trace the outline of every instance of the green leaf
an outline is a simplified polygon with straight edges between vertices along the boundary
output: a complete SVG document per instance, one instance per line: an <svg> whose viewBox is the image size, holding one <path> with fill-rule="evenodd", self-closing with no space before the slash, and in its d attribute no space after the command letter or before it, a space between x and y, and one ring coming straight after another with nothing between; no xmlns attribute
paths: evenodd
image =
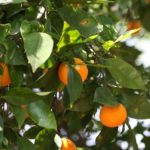
<svg viewBox="0 0 150 150"><path fill-rule="evenodd" d="M50 35L49 35L45 33L35 32L36 33L32 33L28 35L24 36L24 45L28 60L32 67L33 72L35 72L37 68L41 66L48 58L51 55L53 47L53 41Z"/></svg>
<svg viewBox="0 0 150 150"><path fill-rule="evenodd" d="M26 65L27 63L24 52L24 50L17 46L16 42L12 41L9 40L8 43L8 50L6 52L5 57L5 61L7 64L14 65Z"/></svg>
<svg viewBox="0 0 150 150"><path fill-rule="evenodd" d="M108 68L108 69L115 80L117 81L123 86L127 88L134 89L139 89L146 90L144 83L144 82L141 77L137 70L132 66L126 62L119 58L110 58L106 60L106 64Z"/></svg>
<svg viewBox="0 0 150 150"><path fill-rule="evenodd" d="M15 16L15 18L10 22L11 24L11 33L9 34L14 35L15 35L19 33L20 32L20 28L22 23L24 19L24 16ZM21 7L17 8L14 7L12 8L16 10L12 12L13 14L12 15L16 13L15 11L19 11L17 12L22 11L23 8L19 8Z"/></svg>
<svg viewBox="0 0 150 150"><path fill-rule="evenodd" d="M117 102L115 98L111 92L107 87L98 87L95 92L94 97L94 102L95 102L106 105L112 106L117 105Z"/></svg>
<svg viewBox="0 0 150 150"><path fill-rule="evenodd" d="M27 139L23 137L17 137L17 146L19 150L36 150L36 148L34 144L33 144Z"/></svg>
<svg viewBox="0 0 150 150"><path fill-rule="evenodd" d="M128 116L136 119L149 119L150 117L150 103L147 99L146 97L138 95L124 94L123 97L125 101L124 102L127 108L128 114Z"/></svg>
<svg viewBox="0 0 150 150"><path fill-rule="evenodd" d="M26 87L17 87L15 88L11 88L9 91L4 97L8 102L14 105L17 105L28 104L32 102L37 101L42 99L43 98L37 95L30 89Z"/></svg>
<svg viewBox="0 0 150 150"><path fill-rule="evenodd" d="M96 145L99 147L101 147L105 145L110 143L116 136L117 135L118 127L114 128L109 128L104 126L101 131L99 135L97 136L96 141Z"/></svg>
<svg viewBox="0 0 150 150"><path fill-rule="evenodd" d="M103 43L102 47L106 50L104 51L108 51L114 46L115 42L110 40L109 41L105 41L107 42Z"/></svg>
<svg viewBox="0 0 150 150"><path fill-rule="evenodd" d="M42 130L42 128L38 126L34 126L29 129L24 133L24 137L28 138L29 139L35 139L36 135Z"/></svg>
<svg viewBox="0 0 150 150"><path fill-rule="evenodd" d="M148 31L150 31L150 22L148 18L150 18L150 7L148 4L146 9L142 9L144 10L142 16L141 15L142 26Z"/></svg>
<svg viewBox="0 0 150 150"><path fill-rule="evenodd" d="M92 96L87 94L87 96L83 95L73 104L72 108L70 108L70 110L80 112L87 112L93 108L92 105L93 107L92 102L92 98L94 97L90 97Z"/></svg>
<svg viewBox="0 0 150 150"><path fill-rule="evenodd" d="M18 87L22 85L24 80L24 74L23 69L25 69L21 66L13 66L9 71L10 76L11 80L11 85L14 87Z"/></svg>
<svg viewBox="0 0 150 150"><path fill-rule="evenodd" d="M3 136L3 129L4 125L2 117L0 115L0 145L2 142L4 137Z"/></svg>
<svg viewBox="0 0 150 150"><path fill-rule="evenodd" d="M118 38L117 39L115 42L116 43L124 40L131 36L133 34L139 31L140 29L139 27L138 29L134 29L129 31L123 35L122 35Z"/></svg>
<svg viewBox="0 0 150 150"><path fill-rule="evenodd" d="M0 24L0 33L1 37L0 35L0 40L4 40L6 36L10 33L11 27L11 25L9 24ZM0 1L0 3L1 3L1 2Z"/></svg>
<svg viewBox="0 0 150 150"><path fill-rule="evenodd" d="M21 25L20 32L21 30L21 36L22 34L23 38L27 35L32 34L30 33L41 32L43 31L43 27L39 22L34 20L32 21L30 21L24 20Z"/></svg>
<svg viewBox="0 0 150 150"><path fill-rule="evenodd" d="M95 104L93 102L94 93L97 87L97 86L96 82L93 82L89 84L85 84L87 85L85 86L84 87L80 95L80 96L77 101L75 101L71 109L71 111L83 112L86 113L84 112L89 112L94 106Z"/></svg>
<svg viewBox="0 0 150 150"><path fill-rule="evenodd" d="M44 129L40 131L37 135L35 139L35 143L37 148L37 150L50 150L48 149L54 150L58 150L58 148L54 141L54 136L55 138L56 132L54 130L50 130Z"/></svg>
<svg viewBox="0 0 150 150"><path fill-rule="evenodd" d="M19 126L20 129L23 124L25 119L25 115L20 106L17 106L13 105L12 107L12 111L15 116Z"/></svg>
<svg viewBox="0 0 150 150"><path fill-rule="evenodd" d="M75 102L80 95L82 91L83 87L81 78L79 74L74 69L68 65L68 71L69 69L68 74L68 81L67 90L70 98L70 102L72 103Z"/></svg>
<svg viewBox="0 0 150 150"><path fill-rule="evenodd" d="M101 32L102 28L101 27L97 22L94 17L93 17L86 12L82 10L77 9L73 9L70 7L64 6L66 7L63 7L59 9L58 8L58 12L62 18L66 21L73 27L78 30L79 30L79 31L84 37L88 37L92 35L96 35L94 34Z"/></svg>
<svg viewBox="0 0 150 150"><path fill-rule="evenodd" d="M45 75L40 78L34 83L32 87L37 88L37 87L41 88L46 91L52 91L57 90L58 86L59 86L59 82L60 82L57 75L56 75L58 72L58 64L55 65L50 69L48 71Z"/></svg>
<svg viewBox="0 0 150 150"><path fill-rule="evenodd" d="M3 150L8 150L8 141L8 140L5 136L3 139L3 143L1 144L3 144L5 148L7 148L7 149L2 149Z"/></svg>
<svg viewBox="0 0 150 150"><path fill-rule="evenodd" d="M58 44L57 43L58 49L58 53L60 50L60 49L68 45L71 45L74 44L72 45L82 43L82 39L81 39L79 31L70 27L68 23L64 22L64 24L62 34Z"/></svg>
<svg viewBox="0 0 150 150"><path fill-rule="evenodd" d="M42 101L36 101L38 102L34 102L28 105L27 106L27 111L29 114L32 120L36 122L39 126L49 129L55 129L56 131L57 127L56 120L54 114L50 109L51 108L47 106L49 105L47 105Z"/></svg>

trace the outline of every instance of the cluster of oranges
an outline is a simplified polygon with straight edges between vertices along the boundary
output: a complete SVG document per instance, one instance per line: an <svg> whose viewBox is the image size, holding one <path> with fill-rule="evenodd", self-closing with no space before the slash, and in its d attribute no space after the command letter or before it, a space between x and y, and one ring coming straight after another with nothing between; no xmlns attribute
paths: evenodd
<svg viewBox="0 0 150 150"><path fill-rule="evenodd" d="M120 103L116 106L103 106L100 110L99 116L100 120L103 125L111 128L116 127L123 124L126 120L127 116L127 112L125 107ZM87 66L82 60L78 58L74 58L74 62L73 67L79 74L83 82L84 81L87 79L88 74L88 70ZM61 82L66 86L68 83L68 65L64 63L61 63L58 70L58 76ZM76 147L73 142L66 138L62 138L62 149L60 150L76 150Z"/></svg>

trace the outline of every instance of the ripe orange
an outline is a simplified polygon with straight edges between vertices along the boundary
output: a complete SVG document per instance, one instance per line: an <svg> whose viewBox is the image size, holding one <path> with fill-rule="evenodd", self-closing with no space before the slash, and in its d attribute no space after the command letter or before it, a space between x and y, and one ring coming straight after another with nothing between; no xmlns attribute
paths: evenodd
<svg viewBox="0 0 150 150"><path fill-rule="evenodd" d="M116 105L118 106L103 106L101 110L100 111L99 117L101 122L102 122L102 124L108 127L112 127L110 128L116 127L122 124L126 121L127 116L127 112L125 107L121 104Z"/></svg>
<svg viewBox="0 0 150 150"><path fill-rule="evenodd" d="M25 119L29 118L29 114L27 113L26 108L27 106L24 104L23 104L20 106L24 114L24 117Z"/></svg>
<svg viewBox="0 0 150 150"><path fill-rule="evenodd" d="M62 138L62 143L61 150L76 150L77 149L76 146L70 139L66 138Z"/></svg>
<svg viewBox="0 0 150 150"><path fill-rule="evenodd" d="M86 65L82 60L78 58L74 58L74 62L73 67L79 74L83 82L84 81L87 79L88 73L88 69ZM67 64L63 63L61 63L58 70L58 76L61 82L65 85L69 84L68 83L68 68Z"/></svg>
<svg viewBox="0 0 150 150"><path fill-rule="evenodd" d="M0 62L0 65L3 71L2 75L1 73L0 76L0 87L4 86L8 86L11 82L8 70L8 66L4 63Z"/></svg>
<svg viewBox="0 0 150 150"><path fill-rule="evenodd" d="M140 21L136 20L134 21L128 22L127 27L128 30L131 30L141 28L141 26L142 26ZM140 30L135 33L133 34L136 34L140 32Z"/></svg>

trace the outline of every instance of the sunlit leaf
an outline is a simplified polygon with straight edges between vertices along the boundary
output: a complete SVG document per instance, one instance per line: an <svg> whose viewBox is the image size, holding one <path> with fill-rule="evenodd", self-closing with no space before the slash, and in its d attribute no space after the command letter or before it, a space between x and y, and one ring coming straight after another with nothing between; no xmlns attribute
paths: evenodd
<svg viewBox="0 0 150 150"><path fill-rule="evenodd" d="M107 42L103 43L102 47L107 51L109 51L115 44L115 42L110 40L111 41L105 41Z"/></svg>
<svg viewBox="0 0 150 150"><path fill-rule="evenodd" d="M45 33L36 32L25 36L24 39L24 45L28 60L32 67L33 72L35 72L37 68L41 66L48 58L51 55L53 47L53 41L50 35L49 35Z"/></svg>
<svg viewBox="0 0 150 150"><path fill-rule="evenodd" d="M55 130L57 129L56 120L54 114L46 104L42 101L36 101L38 102L34 102L28 105L27 107L27 111L29 114L32 120L36 122L39 126L44 127L48 129L55 129Z"/></svg>
<svg viewBox="0 0 150 150"><path fill-rule="evenodd" d="M79 31L74 29L69 26L69 23L68 25L65 21L64 24L62 34L58 44L57 43L58 47L58 51L60 51L60 49L68 45L74 44L72 45L82 43L82 39L81 39Z"/></svg>
<svg viewBox="0 0 150 150"><path fill-rule="evenodd" d="M117 39L115 42L115 43L118 42L125 40L133 34L141 30L141 28L137 28L139 29L134 29L129 31L123 35L122 35L118 38Z"/></svg>

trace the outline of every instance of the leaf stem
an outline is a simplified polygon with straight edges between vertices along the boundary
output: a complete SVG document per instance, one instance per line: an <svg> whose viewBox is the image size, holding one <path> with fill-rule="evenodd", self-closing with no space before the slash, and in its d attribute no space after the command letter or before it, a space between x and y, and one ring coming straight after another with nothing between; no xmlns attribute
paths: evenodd
<svg viewBox="0 0 150 150"><path fill-rule="evenodd" d="M133 146L133 150L138 150L138 146L136 140L135 134L131 127L129 123L129 119L128 121L127 119L126 124L128 126L130 134L132 146Z"/></svg>

